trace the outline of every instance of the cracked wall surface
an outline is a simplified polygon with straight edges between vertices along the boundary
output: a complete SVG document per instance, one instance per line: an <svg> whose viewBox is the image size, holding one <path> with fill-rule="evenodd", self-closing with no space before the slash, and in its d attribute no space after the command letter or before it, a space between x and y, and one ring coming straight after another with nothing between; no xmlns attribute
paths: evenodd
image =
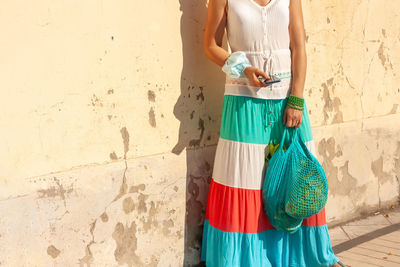
<svg viewBox="0 0 400 267"><path fill-rule="evenodd" d="M0 265L8 266L197 266L200 258L202 229L220 124L225 76L218 66L207 59L203 50L203 40L207 1L158 2L156 6L147 2L71 1L38 1L34 4L18 1L5 0L0 17L1 40L0 45L1 108L0 130ZM400 193L400 21L399 0L325 1L302 0L307 40L307 73L305 95L318 157L326 172L329 182L329 196L326 212L330 226L398 203Z"/></svg>

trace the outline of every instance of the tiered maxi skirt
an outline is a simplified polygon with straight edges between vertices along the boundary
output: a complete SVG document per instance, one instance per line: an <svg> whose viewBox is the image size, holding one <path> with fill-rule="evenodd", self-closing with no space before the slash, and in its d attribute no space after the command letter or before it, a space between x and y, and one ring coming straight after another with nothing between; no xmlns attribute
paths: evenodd
<svg viewBox="0 0 400 267"><path fill-rule="evenodd" d="M220 133L215 156L213 172L208 194L202 240L201 255L201 261L205 262L207 267L310 267L331 266L340 260L333 253L326 223L325 208L318 213L303 221L302 227L296 232L292 234L276 230L269 222L263 209L262 196L262 188L266 169L269 165L264 161L268 142L280 143L284 127L282 119L288 98L280 99L265 99L225 94L223 100ZM306 104L304 104L302 125L297 129L302 136L308 149L315 155L315 147ZM291 133L284 142L290 144Z"/></svg>

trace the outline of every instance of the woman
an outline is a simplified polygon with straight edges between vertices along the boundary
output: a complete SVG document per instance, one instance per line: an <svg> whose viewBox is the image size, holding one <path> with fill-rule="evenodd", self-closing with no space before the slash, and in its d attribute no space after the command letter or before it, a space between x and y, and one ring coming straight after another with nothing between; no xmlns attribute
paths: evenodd
<svg viewBox="0 0 400 267"><path fill-rule="evenodd" d="M215 158L213 172L208 195L206 215L204 224L201 257L208 267L237 266L255 267L262 266L282 267L299 266L309 267L320 266L343 266L332 250L325 218L325 210L304 220L302 225L296 233L292 234L276 230L269 222L263 210L261 191L266 168L269 164L264 161L266 146L271 142L277 144L282 136L284 127L294 127L302 137L310 151L315 155L315 147L306 106L303 95L306 71L305 34L300 0L209 0L204 47L207 57L220 66L226 75L220 133ZM231 54L222 47L223 34L226 28ZM272 75L279 77L281 82L266 85L262 80L269 82Z"/></svg>

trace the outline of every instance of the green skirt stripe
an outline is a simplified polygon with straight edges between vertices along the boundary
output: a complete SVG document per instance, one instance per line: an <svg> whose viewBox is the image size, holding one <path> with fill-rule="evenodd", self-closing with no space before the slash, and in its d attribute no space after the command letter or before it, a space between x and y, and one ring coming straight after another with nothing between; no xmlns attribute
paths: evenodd
<svg viewBox="0 0 400 267"><path fill-rule="evenodd" d="M259 144L267 144L270 142L279 143L281 139L284 127L282 119L288 98L280 99L264 99L245 96L231 95L224 95L221 119L220 136L224 139L241 142ZM307 108L305 100L301 126L297 129L305 142L313 140ZM293 132L289 130L289 135L286 135L285 142L285 146L291 143L289 141ZM294 129L294 127L289 127L289 129Z"/></svg>

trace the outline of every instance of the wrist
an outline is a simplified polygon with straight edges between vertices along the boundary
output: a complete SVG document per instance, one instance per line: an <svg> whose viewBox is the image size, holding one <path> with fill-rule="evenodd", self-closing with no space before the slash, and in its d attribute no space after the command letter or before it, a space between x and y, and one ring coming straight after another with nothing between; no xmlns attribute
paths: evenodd
<svg viewBox="0 0 400 267"><path fill-rule="evenodd" d="M299 106L301 105L294 104L290 102L287 102L287 107L290 108L302 111L304 108L304 106Z"/></svg>
<svg viewBox="0 0 400 267"><path fill-rule="evenodd" d="M242 78L246 77L244 73L245 68L251 65L247 58L245 53L242 51L236 51L231 54L226 60L223 66L222 67L222 71L223 71L229 76L233 78Z"/></svg>
<svg viewBox="0 0 400 267"><path fill-rule="evenodd" d="M252 65L248 64L249 65L245 65L243 68L243 69L240 74L240 78L247 78L246 74L245 76L245 71L248 67L252 67Z"/></svg>
<svg viewBox="0 0 400 267"><path fill-rule="evenodd" d="M293 108L300 109L301 111L304 107L304 98L302 97L297 96L291 93L289 96L287 101L287 105Z"/></svg>
<svg viewBox="0 0 400 267"><path fill-rule="evenodd" d="M290 93L295 96L302 98L303 98L303 92L301 91L294 90L292 89Z"/></svg>

